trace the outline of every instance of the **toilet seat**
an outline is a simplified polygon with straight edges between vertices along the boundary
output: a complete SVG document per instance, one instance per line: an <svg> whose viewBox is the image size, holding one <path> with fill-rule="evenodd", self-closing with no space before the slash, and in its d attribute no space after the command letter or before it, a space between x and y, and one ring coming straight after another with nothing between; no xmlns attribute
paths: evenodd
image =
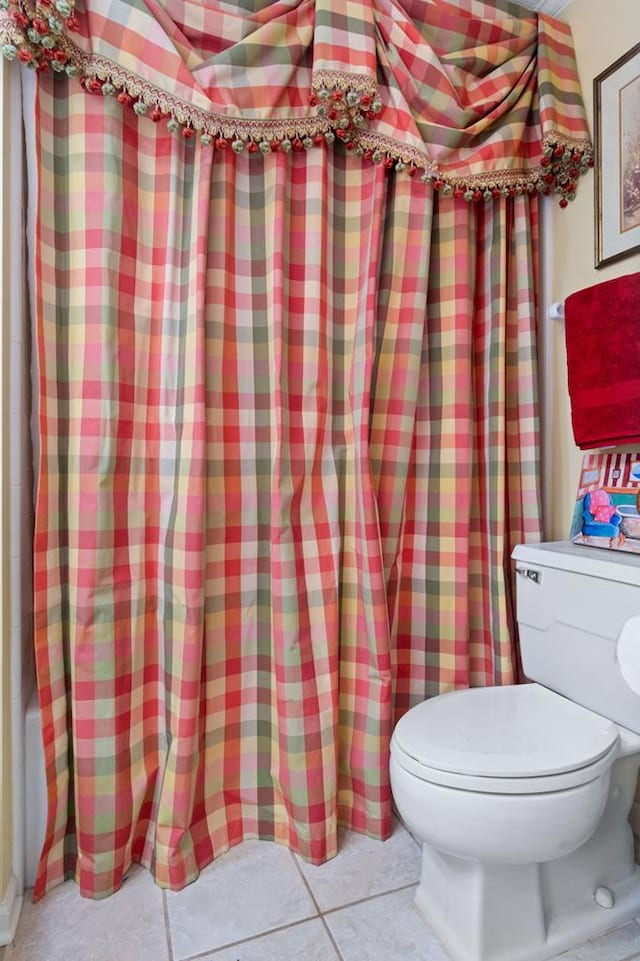
<svg viewBox="0 0 640 961"><path fill-rule="evenodd" d="M529 794L563 790L586 783L606 771L618 754L620 741L617 726L610 721L535 683L530 684L457 691L420 703L401 718L394 731L391 749L397 763L419 779L460 789L490 793Z"/></svg>
<svg viewBox="0 0 640 961"><path fill-rule="evenodd" d="M430 768L403 753L392 740L392 752L398 765L409 773L422 780L461 790L495 794L540 794L566 790L590 782L610 768L618 754L618 746L616 743L598 762L563 774L542 776L531 776L526 778L490 777L468 775Z"/></svg>

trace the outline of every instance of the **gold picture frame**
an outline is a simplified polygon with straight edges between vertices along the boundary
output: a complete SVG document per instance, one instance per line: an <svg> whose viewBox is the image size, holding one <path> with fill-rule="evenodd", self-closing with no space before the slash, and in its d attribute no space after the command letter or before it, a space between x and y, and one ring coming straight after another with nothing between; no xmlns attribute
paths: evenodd
<svg viewBox="0 0 640 961"><path fill-rule="evenodd" d="M640 251L640 44L639 42L593 80L595 134L595 267L599 268Z"/></svg>

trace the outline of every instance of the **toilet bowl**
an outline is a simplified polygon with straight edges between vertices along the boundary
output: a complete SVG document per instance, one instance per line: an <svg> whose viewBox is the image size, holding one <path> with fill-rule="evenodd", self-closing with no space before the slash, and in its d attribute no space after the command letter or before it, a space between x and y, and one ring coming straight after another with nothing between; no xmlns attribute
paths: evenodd
<svg viewBox="0 0 640 961"><path fill-rule="evenodd" d="M415 901L455 961L542 961L617 924L640 915L640 867L634 863L632 834L627 819L634 797L640 758L640 692L632 688L640 678L640 570L638 559L611 562L574 553L574 545L558 544L519 549L518 615L523 661L530 683L450 692L414 706L397 724L391 742L390 778L398 814L423 847L422 874Z"/></svg>
<svg viewBox="0 0 640 961"><path fill-rule="evenodd" d="M616 726L537 684L459 691L424 702L404 716L396 727L391 744L391 783L396 806L415 836L449 854L500 864L547 861L563 856L585 843L597 827L606 802L612 765L619 751L620 740Z"/></svg>

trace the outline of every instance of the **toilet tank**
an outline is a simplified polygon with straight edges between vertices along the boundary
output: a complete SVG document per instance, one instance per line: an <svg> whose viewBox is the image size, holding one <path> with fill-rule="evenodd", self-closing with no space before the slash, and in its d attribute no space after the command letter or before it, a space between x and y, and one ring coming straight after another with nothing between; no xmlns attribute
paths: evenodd
<svg viewBox="0 0 640 961"><path fill-rule="evenodd" d="M526 677L598 713L635 732L640 734L640 695L632 691L623 680L616 658L617 641L623 626L630 617L640 614L640 556L560 542L517 546L512 555L516 564L517 613L523 669ZM640 635L637 647L640 655Z"/></svg>

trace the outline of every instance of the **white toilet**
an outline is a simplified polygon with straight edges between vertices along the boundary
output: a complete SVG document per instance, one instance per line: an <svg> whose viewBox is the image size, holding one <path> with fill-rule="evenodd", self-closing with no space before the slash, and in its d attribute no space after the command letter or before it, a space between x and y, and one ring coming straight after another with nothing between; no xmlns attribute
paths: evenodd
<svg viewBox="0 0 640 961"><path fill-rule="evenodd" d="M396 725L391 744L391 784L397 812L423 847L422 876L415 900L454 961L540 961L640 914L640 866L634 862L633 839L627 818L633 802L640 763L640 557L560 542L516 547L517 606L523 667L530 684L463 690L435 697L412 708Z"/></svg>

